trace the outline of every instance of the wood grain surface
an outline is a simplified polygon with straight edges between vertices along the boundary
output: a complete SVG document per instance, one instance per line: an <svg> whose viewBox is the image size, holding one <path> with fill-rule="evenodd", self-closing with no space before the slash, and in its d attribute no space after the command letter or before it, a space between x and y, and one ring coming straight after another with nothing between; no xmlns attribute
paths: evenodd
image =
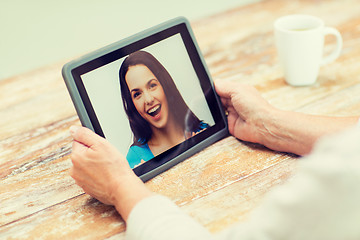
<svg viewBox="0 0 360 240"><path fill-rule="evenodd" d="M237 8L193 22L192 27L213 78L222 81L234 81L254 85L266 99L278 108L316 114L339 116L360 115L360 0L328 1L309 1L266 0L255 4ZM0 239L124 239L126 226L114 208L103 204L83 193L67 173L70 167L71 139L68 129L71 125L80 124L61 75L61 69L65 61L24 74L0 81ZM230 136L214 144L146 183L151 190L168 197L212 232L217 232L236 222L244 221L254 208L259 205L268 191L275 186L286 182L296 169L297 157L290 154L275 152L258 145L240 141ZM327 25L337 28L342 35L344 44L341 56L334 62L321 68L317 83L308 87L291 87L285 83L278 61L274 41L272 24L277 17L294 13L300 13L316 15L323 19ZM325 55L334 47L335 41L331 37L326 39Z"/></svg>

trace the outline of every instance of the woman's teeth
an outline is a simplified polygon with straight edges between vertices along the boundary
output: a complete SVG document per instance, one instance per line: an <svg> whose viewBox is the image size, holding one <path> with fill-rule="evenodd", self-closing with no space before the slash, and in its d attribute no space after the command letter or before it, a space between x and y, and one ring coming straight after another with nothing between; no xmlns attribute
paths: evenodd
<svg viewBox="0 0 360 240"><path fill-rule="evenodd" d="M157 115L160 109L160 105L158 105L154 107L149 110L148 111L147 113L152 116L153 116Z"/></svg>

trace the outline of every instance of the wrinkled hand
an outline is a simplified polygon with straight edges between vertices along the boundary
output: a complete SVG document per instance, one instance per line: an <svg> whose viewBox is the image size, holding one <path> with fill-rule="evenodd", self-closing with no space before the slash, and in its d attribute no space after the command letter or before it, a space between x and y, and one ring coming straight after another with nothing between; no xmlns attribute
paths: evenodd
<svg viewBox="0 0 360 240"><path fill-rule="evenodd" d="M85 192L104 203L114 205L115 201L113 194L117 188L121 183L122 179L127 178L133 175L133 173L124 157L118 152L116 148L103 138L86 128L72 128L71 131L74 138L71 158L73 165L70 170L70 174L81 188L82 187Z"/></svg>
<svg viewBox="0 0 360 240"><path fill-rule="evenodd" d="M128 215L137 202L146 197L150 196L151 192L147 189L143 183L133 172L124 156L113 146L105 139L99 136L87 128L81 127L72 127L70 131L74 139L71 157L73 165L70 170L70 175L84 191L93 197L106 204L114 205L125 220L127 219Z"/></svg>
<svg viewBox="0 0 360 240"><path fill-rule="evenodd" d="M228 114L228 125L230 134L241 140L257 143L262 143L262 140L268 133L264 126L263 122L269 118L270 118L274 109L259 93L254 87L237 83L230 82L216 81L215 84L215 88L221 99L222 103Z"/></svg>

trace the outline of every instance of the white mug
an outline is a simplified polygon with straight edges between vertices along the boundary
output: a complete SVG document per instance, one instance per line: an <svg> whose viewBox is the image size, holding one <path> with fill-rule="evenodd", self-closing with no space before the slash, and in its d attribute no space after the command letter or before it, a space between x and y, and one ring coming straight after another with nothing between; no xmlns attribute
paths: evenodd
<svg viewBox="0 0 360 240"><path fill-rule="evenodd" d="M274 26L276 46L278 51L280 62L283 68L286 82L293 86L305 86L314 84L317 78L320 66L334 61L340 54L342 46L342 39L338 30L324 26L324 22L318 17L307 15L300 15L290 15L279 18L275 21ZM328 34L334 35L336 38L336 46L334 50L330 55L323 57L324 36Z"/></svg>

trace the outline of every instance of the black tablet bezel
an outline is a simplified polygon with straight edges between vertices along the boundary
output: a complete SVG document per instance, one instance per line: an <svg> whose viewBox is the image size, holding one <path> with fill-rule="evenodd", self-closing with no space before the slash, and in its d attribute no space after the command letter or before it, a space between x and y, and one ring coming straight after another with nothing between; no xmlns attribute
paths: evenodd
<svg viewBox="0 0 360 240"><path fill-rule="evenodd" d="M211 78L196 42L189 23L185 18L176 18L124 40L116 43L87 55L82 58L66 64L63 69L63 75L69 91L81 121L83 125L93 130L99 135L105 137L82 80L81 75L89 72L126 56L133 52L140 50L177 34L180 34L190 59L200 83L200 85L213 118L216 123L204 131L176 146L156 156L152 159L132 170L144 181L151 178L174 165L207 146L227 135L228 135L226 118L219 99L215 92Z"/></svg>

